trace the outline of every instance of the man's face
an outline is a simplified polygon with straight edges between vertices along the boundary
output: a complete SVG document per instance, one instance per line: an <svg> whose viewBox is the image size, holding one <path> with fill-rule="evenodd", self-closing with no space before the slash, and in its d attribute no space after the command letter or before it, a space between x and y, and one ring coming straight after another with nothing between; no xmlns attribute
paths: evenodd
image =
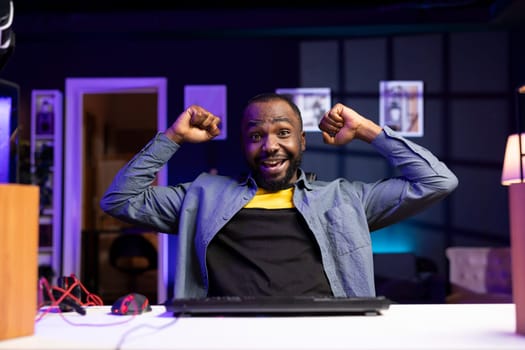
<svg viewBox="0 0 525 350"><path fill-rule="evenodd" d="M299 117L285 101L276 99L264 102L257 102L250 105L245 111L242 122L242 140L244 153L258 186L270 191L276 191L290 187L297 179L297 170L301 162L302 153L305 149L305 135L301 128Z"/></svg>

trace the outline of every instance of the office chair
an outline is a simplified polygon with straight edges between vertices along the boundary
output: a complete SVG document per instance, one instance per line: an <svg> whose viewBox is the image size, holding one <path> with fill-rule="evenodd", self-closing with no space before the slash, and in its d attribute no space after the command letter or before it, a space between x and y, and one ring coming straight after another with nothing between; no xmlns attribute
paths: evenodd
<svg viewBox="0 0 525 350"><path fill-rule="evenodd" d="M137 292L137 280L140 275L147 271L157 269L158 265L158 253L156 248L143 234L133 234L129 233L118 236L111 244L109 252L109 259L110 265L119 271L129 275L128 288L129 292Z"/></svg>

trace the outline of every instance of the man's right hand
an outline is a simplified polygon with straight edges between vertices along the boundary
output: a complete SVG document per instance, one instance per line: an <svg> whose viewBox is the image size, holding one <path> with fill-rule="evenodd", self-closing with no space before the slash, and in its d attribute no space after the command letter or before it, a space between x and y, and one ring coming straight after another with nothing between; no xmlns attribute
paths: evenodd
<svg viewBox="0 0 525 350"><path fill-rule="evenodd" d="M197 143L209 141L220 134L219 126L221 119L205 109L197 105L192 105L182 112L172 125L165 131L165 135L173 141L179 144L186 142Z"/></svg>

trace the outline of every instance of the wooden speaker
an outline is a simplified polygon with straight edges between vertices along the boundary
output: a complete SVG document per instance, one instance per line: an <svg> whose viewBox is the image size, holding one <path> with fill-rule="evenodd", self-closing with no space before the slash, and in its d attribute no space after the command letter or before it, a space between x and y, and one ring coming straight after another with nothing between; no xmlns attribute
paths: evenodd
<svg viewBox="0 0 525 350"><path fill-rule="evenodd" d="M34 325L37 308L38 260L39 191L39 187L32 185L9 184L0 184L0 304L0 313L2 321L0 323L0 340L34 334Z"/></svg>

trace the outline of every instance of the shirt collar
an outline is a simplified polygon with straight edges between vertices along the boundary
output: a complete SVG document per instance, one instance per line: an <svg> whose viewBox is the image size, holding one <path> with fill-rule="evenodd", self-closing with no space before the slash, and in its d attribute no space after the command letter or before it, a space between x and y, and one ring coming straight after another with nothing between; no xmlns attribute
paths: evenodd
<svg viewBox="0 0 525 350"><path fill-rule="evenodd" d="M303 169L300 168L299 171L300 172L299 177L296 183L296 186L302 187L307 189L310 190L312 189L311 183L308 180L306 174Z"/></svg>

